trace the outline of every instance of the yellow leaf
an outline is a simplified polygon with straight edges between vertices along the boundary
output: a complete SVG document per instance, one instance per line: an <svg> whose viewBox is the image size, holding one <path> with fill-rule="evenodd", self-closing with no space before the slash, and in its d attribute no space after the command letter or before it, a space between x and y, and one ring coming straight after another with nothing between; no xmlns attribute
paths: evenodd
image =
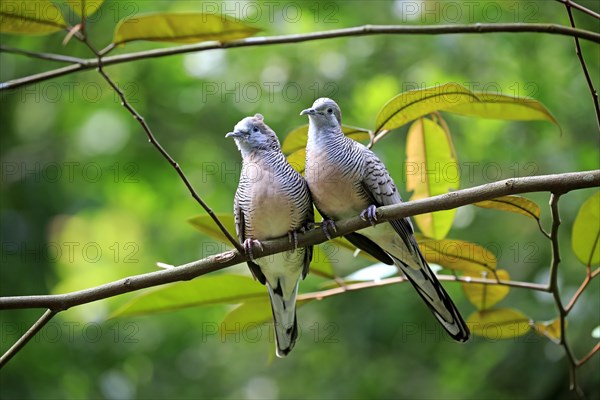
<svg viewBox="0 0 600 400"><path fill-rule="evenodd" d="M478 102L477 96L472 92L463 86L456 83L445 84L423 89L417 89L401 93L387 102L380 111L376 119L376 125L375 133L394 129L403 125L408 122L432 113L439 110L443 110L460 104Z"/></svg>
<svg viewBox="0 0 600 400"><path fill-rule="evenodd" d="M437 240L429 239L417 236L418 243L427 262L438 264L445 268L460 271L474 273L480 273L485 271L492 272L496 269L497 260L493 253L486 249L474 243L458 240L445 239L443 240Z"/></svg>
<svg viewBox="0 0 600 400"><path fill-rule="evenodd" d="M260 30L250 26L234 18L210 14L194 13L148 13L127 18L122 20L116 25L113 44L121 44L137 40L143 40L165 42L193 43L212 40L223 42L249 37Z"/></svg>
<svg viewBox="0 0 600 400"><path fill-rule="evenodd" d="M473 334L484 337L491 340L508 339L518 337L527 333L531 328L529 318L518 310L503 308L505 309L497 309L478 311L469 316L466 322Z"/></svg>
<svg viewBox="0 0 600 400"><path fill-rule="evenodd" d="M544 105L534 99L523 97L516 97L494 93L475 91L474 93L480 101L476 102L461 103L447 109L446 111L458 114L492 119L513 120L547 120L559 126L558 122Z"/></svg>
<svg viewBox="0 0 600 400"><path fill-rule="evenodd" d="M589 266L600 263L600 191L593 195L583 204L579 210L573 226L572 239L572 247L575 254L580 261Z"/></svg>
<svg viewBox="0 0 600 400"><path fill-rule="evenodd" d="M510 289L509 286L472 283L462 283L462 286L465 293L470 302L479 310L485 310L492 307L508 295ZM509 273L505 270L497 270L495 276L490 277L491 274L486 274L470 272L466 272L462 277L469 276L479 278L484 278L504 280L510 280Z"/></svg>
<svg viewBox="0 0 600 400"><path fill-rule="evenodd" d="M533 326L534 330L539 334L548 338L554 342L559 344L561 336L560 319L554 319L554 320L543 322L536 322ZM565 319L565 327L567 323Z"/></svg>
<svg viewBox="0 0 600 400"><path fill-rule="evenodd" d="M524 197L513 195L508 195L489 200L473 203L473 205L484 208L490 208L505 211L516 213L532 218L539 221L540 213L540 208L536 203Z"/></svg>
<svg viewBox="0 0 600 400"><path fill-rule="evenodd" d="M38 0L34 1L0 1L0 32L5 33L30 34L47 34L67 29L67 27L62 15L60 9L49 0Z"/></svg>
<svg viewBox="0 0 600 400"><path fill-rule="evenodd" d="M408 132L406 151L406 189L413 192L411 200L421 199L443 194L459 188L460 184L460 175L457 161L453 154L453 146L449 137L439 125L428 119L421 118L412 124ZM437 239L441 239L446 236L452 225L456 209L418 215L414 217L418 226L425 236Z"/></svg>

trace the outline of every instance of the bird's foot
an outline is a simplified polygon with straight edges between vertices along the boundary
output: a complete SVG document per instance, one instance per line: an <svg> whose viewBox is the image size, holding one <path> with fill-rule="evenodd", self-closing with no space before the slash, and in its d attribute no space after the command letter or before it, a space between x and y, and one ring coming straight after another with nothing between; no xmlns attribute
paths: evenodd
<svg viewBox="0 0 600 400"><path fill-rule="evenodd" d="M297 231L296 230L288 232L288 237L289 243L293 243L294 245L294 249L297 249L298 247L298 231L304 233L304 226Z"/></svg>
<svg viewBox="0 0 600 400"><path fill-rule="evenodd" d="M256 246L262 250L264 250L262 244L259 240L251 239L246 239L243 243L243 247L246 253L249 257L251 261L255 261L253 253L253 246Z"/></svg>
<svg viewBox="0 0 600 400"><path fill-rule="evenodd" d="M330 232L337 232L337 229L335 223L332 219L323 219L321 223L321 227L327 238L330 240L332 239Z"/></svg>
<svg viewBox="0 0 600 400"><path fill-rule="evenodd" d="M367 221L373 226L376 224L377 220L376 206L372 204L360 213L360 216L362 220Z"/></svg>

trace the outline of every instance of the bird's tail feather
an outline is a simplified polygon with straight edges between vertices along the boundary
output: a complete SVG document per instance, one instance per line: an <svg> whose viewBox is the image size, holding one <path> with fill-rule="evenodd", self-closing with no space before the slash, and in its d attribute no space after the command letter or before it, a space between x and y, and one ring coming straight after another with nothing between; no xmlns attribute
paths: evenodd
<svg viewBox="0 0 600 400"><path fill-rule="evenodd" d="M298 335L296 315L296 300L298 283L289 299L285 300L280 286L274 289L268 283L267 285L273 314L276 343L276 355L279 357L285 357L293 348Z"/></svg>
<svg viewBox="0 0 600 400"><path fill-rule="evenodd" d="M419 251L419 268L415 269L396 257L393 257L396 264L401 270L412 284L421 297L426 303L434 315L452 338L460 342L464 342L468 340L470 332L460 313L443 287Z"/></svg>

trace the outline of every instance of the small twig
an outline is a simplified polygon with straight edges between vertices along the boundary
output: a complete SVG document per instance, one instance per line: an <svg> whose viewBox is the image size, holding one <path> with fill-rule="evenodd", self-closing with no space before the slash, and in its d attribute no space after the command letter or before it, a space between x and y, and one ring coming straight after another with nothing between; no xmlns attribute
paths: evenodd
<svg viewBox="0 0 600 400"><path fill-rule="evenodd" d="M57 312L48 309L29 329L26 333L21 336L0 358L0 369L34 337L36 333L40 331L54 316Z"/></svg>
<svg viewBox="0 0 600 400"><path fill-rule="evenodd" d="M81 0L81 11L80 30L83 37L83 38L87 38L86 31L86 17L85 13L86 9L85 4L85 0Z"/></svg>
<svg viewBox="0 0 600 400"><path fill-rule="evenodd" d="M568 314L574 306L580 296L587 287L589 283L590 283L592 279L592 275L590 265L586 266L586 276L584 280L565 308L565 312L568 316Z"/></svg>
<svg viewBox="0 0 600 400"><path fill-rule="evenodd" d="M600 348L600 342L598 343L597 343L591 351L579 361L577 363L577 367L579 367L586 363L590 359L597 353L599 352Z"/></svg>
<svg viewBox="0 0 600 400"><path fill-rule="evenodd" d="M570 0L556 0L559 2L564 4L568 4L572 7L577 9L597 19L600 19L600 14L597 13L593 11Z"/></svg>
<svg viewBox="0 0 600 400"><path fill-rule="evenodd" d="M497 23L484 24L478 23L467 25L368 25L302 34L294 34L264 37L254 37L226 42L209 42L143 51L103 58L102 62L104 66L144 59L217 49L238 48L304 42L344 37L390 34L397 35L432 35L457 34L510 33L530 33L535 32L574 37L600 43L600 33L555 24ZM75 68L61 68L8 81L0 84L0 91L11 89L79 71L98 67L98 59L90 59ZM109 46L101 51L102 55L115 48Z"/></svg>
<svg viewBox="0 0 600 400"><path fill-rule="evenodd" d="M35 58L53 61L70 63L75 64L86 64L86 59L75 57L52 53L36 52L15 48L8 46L0 45L0 52L3 52L17 54Z"/></svg>
<svg viewBox="0 0 600 400"><path fill-rule="evenodd" d="M598 128L600 132L600 105L597 91L596 90L591 79L585 60L583 56L579 40L576 36L573 41L575 41L576 53L580 62L590 92L593 100L597 121ZM567 11L570 23L573 28L575 28L575 23L571 8L574 3L569 0L560 1L564 4Z"/></svg>

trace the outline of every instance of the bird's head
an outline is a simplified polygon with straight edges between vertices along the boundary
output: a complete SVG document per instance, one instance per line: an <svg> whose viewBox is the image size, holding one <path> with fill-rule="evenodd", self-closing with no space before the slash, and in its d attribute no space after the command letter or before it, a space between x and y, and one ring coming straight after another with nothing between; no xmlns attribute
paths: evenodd
<svg viewBox="0 0 600 400"><path fill-rule="evenodd" d="M341 111L336 102L328 98L319 98L313 103L312 107L304 110L299 115L308 115L310 122L318 128L324 128L331 127L329 128L341 127Z"/></svg>
<svg viewBox="0 0 600 400"><path fill-rule="evenodd" d="M254 116L245 118L236 124L233 131L226 134L225 138L233 138L242 154L245 155L255 150L276 150L280 148L280 143L274 131L264 123L264 117L260 114L255 114Z"/></svg>

